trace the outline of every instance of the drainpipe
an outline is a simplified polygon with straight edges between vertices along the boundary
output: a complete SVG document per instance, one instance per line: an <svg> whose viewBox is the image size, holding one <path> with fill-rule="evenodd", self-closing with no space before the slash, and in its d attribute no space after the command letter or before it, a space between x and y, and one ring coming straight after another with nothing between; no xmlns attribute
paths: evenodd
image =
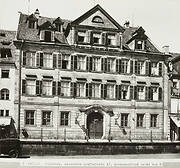
<svg viewBox="0 0 180 168"><path fill-rule="evenodd" d="M20 48L19 61L19 88L18 103L18 137L20 140L20 119L21 105L21 73L22 59L22 54L23 50L22 52L23 46L25 41L23 40L22 40Z"/></svg>

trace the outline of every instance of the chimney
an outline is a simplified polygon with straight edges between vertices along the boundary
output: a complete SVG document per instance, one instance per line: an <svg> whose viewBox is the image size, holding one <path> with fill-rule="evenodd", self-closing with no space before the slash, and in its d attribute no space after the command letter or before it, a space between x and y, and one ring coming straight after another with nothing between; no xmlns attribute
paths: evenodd
<svg viewBox="0 0 180 168"><path fill-rule="evenodd" d="M166 45L162 47L162 52L165 54L169 54L169 47L170 46Z"/></svg>
<svg viewBox="0 0 180 168"><path fill-rule="evenodd" d="M40 13L38 9L36 9L36 11L34 13L35 17L38 19L40 15Z"/></svg>
<svg viewBox="0 0 180 168"><path fill-rule="evenodd" d="M129 28L130 24L130 22L129 21L125 21L124 26L125 28Z"/></svg>

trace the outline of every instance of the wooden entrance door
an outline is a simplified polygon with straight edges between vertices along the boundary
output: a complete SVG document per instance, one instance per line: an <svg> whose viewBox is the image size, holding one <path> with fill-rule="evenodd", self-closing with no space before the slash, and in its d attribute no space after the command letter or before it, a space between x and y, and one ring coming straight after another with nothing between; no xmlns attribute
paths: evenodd
<svg viewBox="0 0 180 168"><path fill-rule="evenodd" d="M87 122L88 134L89 138L94 139L100 139L103 135L103 118L102 114L93 112L94 113L90 113L87 118Z"/></svg>

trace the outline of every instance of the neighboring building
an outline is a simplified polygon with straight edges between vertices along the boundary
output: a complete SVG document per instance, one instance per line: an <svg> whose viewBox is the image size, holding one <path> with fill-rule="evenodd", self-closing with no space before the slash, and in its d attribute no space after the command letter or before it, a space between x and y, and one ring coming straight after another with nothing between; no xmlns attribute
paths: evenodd
<svg viewBox="0 0 180 168"><path fill-rule="evenodd" d="M173 67L172 75L170 77L170 85L171 89L170 94L171 98L170 99L170 115L169 113L170 119L170 130L171 140L180 140L180 53L172 53L172 58L171 60Z"/></svg>
<svg viewBox="0 0 180 168"><path fill-rule="evenodd" d="M130 27L128 22L122 27L103 9L98 5L73 21L69 21L58 18L49 18L40 16L38 10L32 15L21 14L15 43L17 47L17 52L22 53L22 78L21 117L21 128L26 129L30 138L40 138L43 134L43 138L61 139L66 137L68 139L83 139L88 137L91 139L115 139L119 140L138 139L163 139L169 137L168 100L168 76L166 63L170 55L162 53L155 47L145 33L145 30L141 27ZM15 99L16 111L18 111L18 99ZM15 78L18 81L19 74ZM19 57L16 57L18 64ZM15 96L18 97L18 92Z"/></svg>
<svg viewBox="0 0 180 168"><path fill-rule="evenodd" d="M0 30L0 118L3 117L10 116L13 118L15 117L14 106L15 85L15 72L16 68L14 59L15 57L15 46L13 45L13 41L15 38L16 32L14 31Z"/></svg>

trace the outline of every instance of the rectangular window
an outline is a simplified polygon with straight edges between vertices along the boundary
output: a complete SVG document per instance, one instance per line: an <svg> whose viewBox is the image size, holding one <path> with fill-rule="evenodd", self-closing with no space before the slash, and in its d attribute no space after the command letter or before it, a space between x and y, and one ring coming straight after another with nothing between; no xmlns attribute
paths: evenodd
<svg viewBox="0 0 180 168"><path fill-rule="evenodd" d="M52 33L54 32L49 31L45 31L44 34L44 41L49 42L53 41L51 37L52 37Z"/></svg>
<svg viewBox="0 0 180 168"><path fill-rule="evenodd" d="M9 116L9 110L6 110L6 112L5 116Z"/></svg>
<svg viewBox="0 0 180 168"><path fill-rule="evenodd" d="M25 124L28 125L34 125L35 123L35 111L33 110L26 110L25 113Z"/></svg>
<svg viewBox="0 0 180 168"><path fill-rule="evenodd" d="M76 85L76 96L79 97L85 97L85 83L81 83L79 81Z"/></svg>
<svg viewBox="0 0 180 168"><path fill-rule="evenodd" d="M1 48L0 51L0 58L5 58L12 57L11 49L7 48Z"/></svg>
<svg viewBox="0 0 180 168"><path fill-rule="evenodd" d="M98 57L93 57L92 60L92 71L100 71L101 70L100 67L101 69L100 64L100 58Z"/></svg>
<svg viewBox="0 0 180 168"><path fill-rule="evenodd" d="M4 116L4 110L0 110L0 116Z"/></svg>
<svg viewBox="0 0 180 168"><path fill-rule="evenodd" d="M129 99L129 86L127 85L121 85L121 99L125 100Z"/></svg>
<svg viewBox="0 0 180 168"><path fill-rule="evenodd" d="M115 34L108 34L107 39L107 45L110 45L115 46L116 44L116 39Z"/></svg>
<svg viewBox="0 0 180 168"><path fill-rule="evenodd" d="M93 33L93 43L96 44L100 44L101 42L101 41L100 38L101 40L100 35L102 34L98 33Z"/></svg>
<svg viewBox="0 0 180 168"><path fill-rule="evenodd" d="M78 42L81 43L85 43L86 41L86 31L78 31Z"/></svg>
<svg viewBox="0 0 180 168"><path fill-rule="evenodd" d="M144 114L137 114L137 127L143 127Z"/></svg>
<svg viewBox="0 0 180 168"><path fill-rule="evenodd" d="M53 121L51 121L52 119L52 112L50 111L43 111L42 114L42 125L47 126L53 125L52 124L51 122Z"/></svg>
<svg viewBox="0 0 180 168"><path fill-rule="evenodd" d="M70 96L70 82L68 82L62 81L61 84L61 96Z"/></svg>
<svg viewBox="0 0 180 168"><path fill-rule="evenodd" d="M1 78L9 78L9 70L1 70Z"/></svg>
<svg viewBox="0 0 180 168"><path fill-rule="evenodd" d="M128 65L128 60L121 60L121 73L127 74L125 73L127 73Z"/></svg>
<svg viewBox="0 0 180 168"><path fill-rule="evenodd" d="M86 66L85 62L86 58L85 60L85 55L78 55L77 60L77 70L86 70Z"/></svg>
<svg viewBox="0 0 180 168"><path fill-rule="evenodd" d="M52 94L52 81L48 81L44 80L42 84L43 84L42 90L42 94L47 96L51 96Z"/></svg>
<svg viewBox="0 0 180 168"><path fill-rule="evenodd" d="M128 114L121 114L121 127L127 127L128 125Z"/></svg>
<svg viewBox="0 0 180 168"><path fill-rule="evenodd" d="M107 72L115 72L115 59L113 58L107 58Z"/></svg>
<svg viewBox="0 0 180 168"><path fill-rule="evenodd" d="M34 29L35 27L35 21L29 20L29 22L28 26L30 29Z"/></svg>
<svg viewBox="0 0 180 168"><path fill-rule="evenodd" d="M151 75L156 76L154 75L158 75L157 72L158 71L157 67L157 63L155 62L151 62Z"/></svg>
<svg viewBox="0 0 180 168"><path fill-rule="evenodd" d="M22 64L25 65L32 67L36 67L36 56L35 52L23 52L23 58L26 57L26 62Z"/></svg>
<svg viewBox="0 0 180 168"><path fill-rule="evenodd" d="M113 84L108 84L107 87L107 98L110 99L114 99L115 97L115 85Z"/></svg>
<svg viewBox="0 0 180 168"><path fill-rule="evenodd" d="M48 68L53 68L53 56L50 54L44 53L43 62L43 67Z"/></svg>
<svg viewBox="0 0 180 168"><path fill-rule="evenodd" d="M92 83L92 97L95 98L100 98L100 84L96 83Z"/></svg>
<svg viewBox="0 0 180 168"><path fill-rule="evenodd" d="M158 115L156 114L151 114L150 119L150 127L157 127L157 121Z"/></svg>
<svg viewBox="0 0 180 168"><path fill-rule="evenodd" d="M26 80L26 94L29 95L35 95L36 93L36 81L34 80Z"/></svg>
<svg viewBox="0 0 180 168"><path fill-rule="evenodd" d="M144 62L142 61L137 61L135 65L136 66L138 67L135 67L136 72L134 73L141 75L139 74L143 74L143 68Z"/></svg>
<svg viewBox="0 0 180 168"><path fill-rule="evenodd" d="M152 100L154 101L158 101L158 87L151 87L151 90L152 94L151 92L152 96Z"/></svg>
<svg viewBox="0 0 180 168"><path fill-rule="evenodd" d="M137 86L137 100L145 100L145 87L143 86Z"/></svg>
<svg viewBox="0 0 180 168"><path fill-rule="evenodd" d="M61 112L60 121L60 125L63 126L68 126L69 124L69 112Z"/></svg>

